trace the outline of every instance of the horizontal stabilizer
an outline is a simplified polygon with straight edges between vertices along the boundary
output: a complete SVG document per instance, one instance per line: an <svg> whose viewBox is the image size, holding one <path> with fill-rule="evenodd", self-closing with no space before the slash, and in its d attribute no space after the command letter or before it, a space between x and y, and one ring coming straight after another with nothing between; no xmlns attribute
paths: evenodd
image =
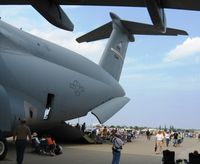
<svg viewBox="0 0 200 164"><path fill-rule="evenodd" d="M177 29L170 28L166 28L166 32L164 33L158 31L156 27L152 25L141 23L134 22L122 20L114 14L112 13L110 13L112 20L112 22L110 22L88 33L76 39L78 43L85 42L89 42L107 38L109 38L113 28L113 22L120 21L120 26L122 25L125 30L126 28L126 33L127 31L129 35L134 35L132 34L139 35L162 35L171 36L184 35L188 35L188 33L186 31ZM131 41L135 41L132 39L128 40Z"/></svg>
<svg viewBox="0 0 200 164"><path fill-rule="evenodd" d="M146 24L133 22L127 21L121 21L124 26L126 27L127 31L131 33L131 34L140 35L162 35L171 36L184 35L188 35L188 33L186 31L177 29L169 28L167 28L165 33L159 32L155 26ZM76 39L78 43L85 42L89 42L98 40L103 39L109 38L112 31L112 22L110 22L106 24L84 35Z"/></svg>
<svg viewBox="0 0 200 164"><path fill-rule="evenodd" d="M91 111L97 118L102 125L105 122L121 109L122 107L128 103L129 99L130 98L124 97L116 97L118 98L114 98L109 101L108 101L105 103L97 107Z"/></svg>
<svg viewBox="0 0 200 164"><path fill-rule="evenodd" d="M188 35L188 33L186 31L177 29L170 28L166 28L166 32L164 33L163 33L159 31L158 31L156 27L152 25L140 23L127 21L122 21L122 23L127 29L130 33L138 35L164 35L171 36L184 35Z"/></svg>
<svg viewBox="0 0 200 164"><path fill-rule="evenodd" d="M76 39L77 41L77 42L81 43L82 42L88 42L104 39L109 38L110 35L112 31L112 22L110 22L106 24L86 34Z"/></svg>
<svg viewBox="0 0 200 164"><path fill-rule="evenodd" d="M133 34L140 35L169 35L173 36L182 35L187 35L187 32L178 29L166 28L165 32L161 32L153 25L122 20L115 14L114 13L110 13L110 18L111 16L112 21L86 34L76 39L79 43L84 42L89 42L107 38L109 38L109 39L99 63L100 66L118 81L119 81L126 53L127 48L129 42L133 42L135 40Z"/></svg>

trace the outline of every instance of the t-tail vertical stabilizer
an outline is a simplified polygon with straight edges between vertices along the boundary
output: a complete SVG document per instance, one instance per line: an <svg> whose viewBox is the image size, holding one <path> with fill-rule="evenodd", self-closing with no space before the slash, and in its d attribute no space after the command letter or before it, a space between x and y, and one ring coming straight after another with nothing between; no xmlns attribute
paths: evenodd
<svg viewBox="0 0 200 164"><path fill-rule="evenodd" d="M112 19L112 28L113 28L111 33L110 38L107 44L100 61L99 65L115 78L118 82L119 81L125 57L129 41L134 41L134 38L123 25L119 17L116 15L112 13L110 13L110 15Z"/></svg>
<svg viewBox="0 0 200 164"><path fill-rule="evenodd" d="M134 38L133 34L144 35L170 35L174 36L179 35L187 35L187 32L178 29L166 28L166 32L164 33L163 33L159 31L152 25L145 24L141 23L133 22L122 20L115 14L114 13L110 13L110 14L112 21L86 34L76 39L79 43L82 42L88 42L103 39L110 37L102 56L99 65L110 74L111 74L118 82L120 77L128 45L129 42L133 42Z"/></svg>
<svg viewBox="0 0 200 164"><path fill-rule="evenodd" d="M85 35L77 39L78 42L88 41L87 42L106 38L110 37L109 41L108 42L101 58L100 61L99 65L110 74L118 81L119 81L120 76L122 69L127 48L129 41L134 41L133 37L127 30L123 25L120 18L115 14L114 13L110 13L111 19L112 17L112 22L110 22L104 25Z"/></svg>

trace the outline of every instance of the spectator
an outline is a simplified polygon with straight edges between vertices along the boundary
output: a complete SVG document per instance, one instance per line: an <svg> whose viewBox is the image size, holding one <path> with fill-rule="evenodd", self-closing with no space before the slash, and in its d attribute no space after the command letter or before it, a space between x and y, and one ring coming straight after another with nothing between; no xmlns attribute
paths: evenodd
<svg viewBox="0 0 200 164"><path fill-rule="evenodd" d="M86 128L86 123L84 122L81 127L81 132L82 130L83 134Z"/></svg>
<svg viewBox="0 0 200 164"><path fill-rule="evenodd" d="M27 135L29 138L30 143L31 141L31 133L30 128L26 125L26 121L27 120L24 119L20 120L20 124L16 129L13 136L13 141L15 142L16 146L16 152L17 160L16 158L17 164L21 164L23 163L24 153L26 147L27 141Z"/></svg>
<svg viewBox="0 0 200 164"><path fill-rule="evenodd" d="M147 140L150 140L150 136L151 138L150 134L151 136L149 129L146 131L146 134Z"/></svg>
<svg viewBox="0 0 200 164"><path fill-rule="evenodd" d="M112 160L112 164L119 164L120 159L121 155L121 153L123 142L120 138L120 137L119 133L115 133L115 135L113 139L112 140L112 145L113 143L112 150L113 157Z"/></svg>
<svg viewBox="0 0 200 164"><path fill-rule="evenodd" d="M55 152L54 151L56 147L56 144L54 140L48 135L46 139L47 141L48 146L50 154L50 155L54 156L52 155L55 155Z"/></svg>
<svg viewBox="0 0 200 164"><path fill-rule="evenodd" d="M162 152L163 142L164 137L162 132L160 131L158 131L158 132L155 139L155 144L157 148L156 150L156 154L158 154Z"/></svg>

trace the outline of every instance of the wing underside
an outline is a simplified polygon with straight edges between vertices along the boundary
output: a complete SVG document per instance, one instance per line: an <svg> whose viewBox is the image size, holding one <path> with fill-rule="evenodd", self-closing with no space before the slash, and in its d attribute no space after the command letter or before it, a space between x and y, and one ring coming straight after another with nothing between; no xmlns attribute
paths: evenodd
<svg viewBox="0 0 200 164"><path fill-rule="evenodd" d="M90 5L107 6L119 6L136 7L146 7L146 5L145 0L144 1L140 0L108 0L104 1L100 0L60 0L57 1L62 5ZM195 10L200 10L200 1L196 0L161 0L161 6L164 8L178 9Z"/></svg>
<svg viewBox="0 0 200 164"><path fill-rule="evenodd" d="M165 33L166 31L166 27L165 22L163 18L166 16L161 16L164 14L164 10L162 14L161 11L165 8L175 9L196 10L200 10L200 1L198 0L158 0L160 1L154 0L105 0L107 1L99 0L41 0L1 0L0 5L31 5L47 20L52 24L62 29L70 31L73 31L74 27L73 23L71 21L68 16L67 16L63 10L60 5L72 5L93 6L114 6L135 7L147 7L148 10L153 23L157 28L159 31Z"/></svg>
<svg viewBox="0 0 200 164"><path fill-rule="evenodd" d="M118 6L137 7L146 7L146 5L145 0L144 1L140 0L108 0L104 1L100 0L51 0L51 2L61 5L82 5L95 6L93 5L100 6ZM195 10L200 10L200 1L198 0L161 0L161 6L164 8L176 9ZM17 5L31 5L31 0L1 0L0 3L2 5L12 5L10 4Z"/></svg>

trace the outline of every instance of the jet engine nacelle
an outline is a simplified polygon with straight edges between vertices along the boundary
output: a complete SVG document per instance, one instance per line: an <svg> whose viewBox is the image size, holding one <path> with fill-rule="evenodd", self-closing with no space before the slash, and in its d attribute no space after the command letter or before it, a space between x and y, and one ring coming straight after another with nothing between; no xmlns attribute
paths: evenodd
<svg viewBox="0 0 200 164"><path fill-rule="evenodd" d="M74 27L74 25L73 24L69 18L62 9L59 4L60 3L57 3L53 0L42 0L44 1L38 0L30 0L32 6L45 18L51 23L56 26L62 29L70 31L73 31Z"/></svg>
<svg viewBox="0 0 200 164"><path fill-rule="evenodd" d="M148 11L152 21L155 26L160 32L165 33L166 31L166 19L164 11L164 8L162 6L162 1L160 0L145 0Z"/></svg>

